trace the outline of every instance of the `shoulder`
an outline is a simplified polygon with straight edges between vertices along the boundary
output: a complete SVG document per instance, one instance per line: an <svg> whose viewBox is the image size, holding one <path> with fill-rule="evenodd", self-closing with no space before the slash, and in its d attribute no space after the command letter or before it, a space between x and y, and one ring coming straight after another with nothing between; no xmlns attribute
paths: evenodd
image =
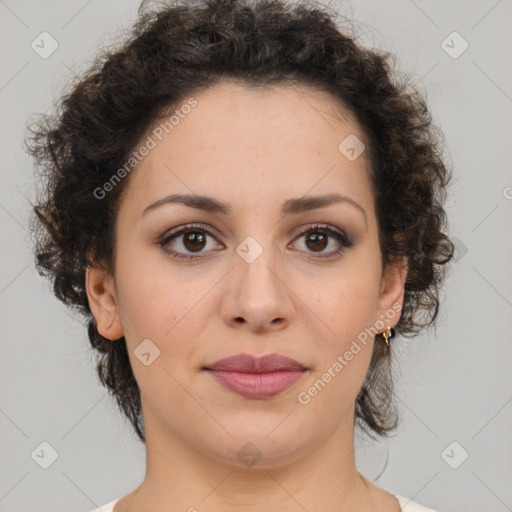
<svg viewBox="0 0 512 512"><path fill-rule="evenodd" d="M102 507L97 508L90 512L113 512L113 508L118 499L116 499L106 504L101 506Z"/></svg>
<svg viewBox="0 0 512 512"><path fill-rule="evenodd" d="M438 512L433 509L425 507L419 504L414 501L402 496L395 494L393 494L398 501L403 512ZM91 511L92 512L113 512L113 508L118 499L116 499L102 506Z"/></svg>
<svg viewBox="0 0 512 512"><path fill-rule="evenodd" d="M433 509L428 508L417 503L412 500L402 496L395 494L393 495L398 499L402 512L438 512Z"/></svg>

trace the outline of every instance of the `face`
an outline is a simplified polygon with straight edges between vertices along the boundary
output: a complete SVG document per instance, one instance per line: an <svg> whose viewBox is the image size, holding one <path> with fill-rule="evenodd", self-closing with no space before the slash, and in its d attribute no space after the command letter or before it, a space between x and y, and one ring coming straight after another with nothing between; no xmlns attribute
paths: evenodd
<svg viewBox="0 0 512 512"><path fill-rule="evenodd" d="M88 269L87 280L89 299L100 333L111 340L125 335L133 371L141 391L147 438L158 436L161 442L185 445L214 460L241 466L239 452L249 441L260 451L260 466L286 463L317 448L336 431L348 438L353 432L354 404L368 369L374 342L373 334L398 323L405 276L403 265L382 272L375 210L365 151L356 159L340 142L366 138L348 112L336 117L333 99L326 93L288 86L258 90L226 83L193 96L197 103L171 129L152 137L156 143L133 171L122 198L116 226L116 268L114 277L97 268ZM272 387L271 396L249 396L227 388L209 368L218 360L237 354L264 355L281 353L305 367L283 387ZM195 200L187 204L164 199L185 193ZM335 195L345 200L314 203L308 199Z"/></svg>

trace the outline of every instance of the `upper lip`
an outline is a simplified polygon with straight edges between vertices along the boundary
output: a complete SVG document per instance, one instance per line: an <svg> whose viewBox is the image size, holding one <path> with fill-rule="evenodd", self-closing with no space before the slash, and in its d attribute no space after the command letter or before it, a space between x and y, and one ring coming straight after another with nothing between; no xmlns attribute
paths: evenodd
<svg viewBox="0 0 512 512"><path fill-rule="evenodd" d="M234 371L252 373L263 373L277 371L296 370L306 370L307 368L297 361L289 357L279 354L271 354L259 357L248 354L237 354L217 361L211 365L204 367L204 369L213 370Z"/></svg>

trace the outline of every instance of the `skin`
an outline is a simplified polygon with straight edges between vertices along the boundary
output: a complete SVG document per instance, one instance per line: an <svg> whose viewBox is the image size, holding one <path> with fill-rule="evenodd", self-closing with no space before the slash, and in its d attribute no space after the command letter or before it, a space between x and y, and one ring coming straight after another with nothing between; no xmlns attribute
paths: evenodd
<svg viewBox="0 0 512 512"><path fill-rule="evenodd" d="M407 262L401 260L382 273L375 209L365 153L351 162L337 148L350 133L366 140L358 123L328 94L301 86L255 89L227 82L193 96L199 102L149 153L132 172L122 198L116 225L116 268L114 277L98 265L87 270L87 293L99 332L109 340L125 337L134 374L140 388L146 432L146 477L139 487L116 503L114 512L152 510L213 512L243 510L247 512L310 510L399 512L400 507L395 497L358 474L354 456L354 405L367 373L375 340L374 336L306 406L298 402L298 393L308 390L351 345L358 335L403 301ZM279 353L296 359L309 369L298 383L271 399L247 399L220 386L201 367L227 356L243 352L256 355ZM229 204L232 211L226 215L169 203L142 214L147 206L172 193L207 195ZM288 198L342 193L360 205L366 214L346 202L296 214L281 215L281 204ZM157 240L173 228L198 223L212 233L196 253L181 234L165 247L196 256L196 260L174 259ZM298 229L320 223L345 232L354 244L335 255L340 243L330 235L328 245L312 244ZM144 339L150 339L161 353L149 366L143 365L133 352ZM250 264L235 250L250 235L264 251ZM261 451L261 458L250 468L236 454L249 441ZM398 324L399 312L377 332Z"/></svg>

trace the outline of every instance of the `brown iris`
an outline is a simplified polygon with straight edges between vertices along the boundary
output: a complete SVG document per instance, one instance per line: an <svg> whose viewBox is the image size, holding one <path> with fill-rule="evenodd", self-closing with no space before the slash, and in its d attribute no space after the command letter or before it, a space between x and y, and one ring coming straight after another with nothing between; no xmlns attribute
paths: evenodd
<svg viewBox="0 0 512 512"><path fill-rule="evenodd" d="M205 244L205 238L206 240L205 234L199 231L187 231L183 236L184 241L184 245L188 250L195 251L199 251L203 249Z"/></svg>
<svg viewBox="0 0 512 512"><path fill-rule="evenodd" d="M324 250L327 244L328 235L316 232L314 232L306 237L306 244L310 249L315 250Z"/></svg>

